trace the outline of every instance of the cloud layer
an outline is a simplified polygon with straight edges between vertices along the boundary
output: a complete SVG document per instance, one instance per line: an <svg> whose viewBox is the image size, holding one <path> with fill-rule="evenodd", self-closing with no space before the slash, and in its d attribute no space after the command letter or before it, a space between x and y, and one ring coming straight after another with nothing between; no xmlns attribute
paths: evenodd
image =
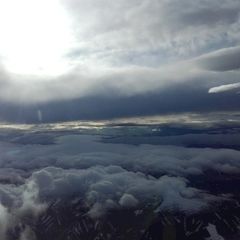
<svg viewBox="0 0 240 240"><path fill-rule="evenodd" d="M188 127L180 134L175 130L177 135L168 137L159 135L157 145L141 144L145 137L154 139L154 136L149 135L156 126L150 127L136 126L131 129L114 126L81 129L75 130L76 126L67 123L58 129L49 125L29 128L24 130L2 128L0 136L0 149L1 153L0 162L0 209L1 215L0 220L1 224L0 233L2 238L7 240L9 231L19 231L18 238L34 239L34 233L32 227L33 222L37 221L39 214L43 214L50 203L59 199L69 202L81 200L88 216L94 219L101 218L110 211L128 209L134 210L147 208L155 212L162 211L183 212L188 215L210 207L214 203L229 200L230 196L224 195L228 190L215 194L209 191L209 187L203 185L200 189L194 185L191 179L204 177L207 173L237 176L240 170L240 151L223 148L216 149L210 148L189 148L185 146L189 142L201 141L201 138L205 139L205 144L210 146L214 143L221 145L218 139L222 139L221 129L212 128L208 134L197 133L193 134L185 134L189 131ZM231 143L238 142L239 137L236 127L229 128L229 133L224 146L231 146ZM116 143L124 135L126 140L131 142L131 136L136 140L130 144Z"/></svg>
<svg viewBox="0 0 240 240"><path fill-rule="evenodd" d="M69 47L64 58L71 64L71 69L60 76L33 75L17 75L6 69L2 58L0 76L1 88L0 92L1 106L0 112L3 120L28 121L38 121L36 112L42 109L46 112L42 115L42 121L52 121L80 119L98 119L138 115L149 115L170 112L202 111L227 110L223 102L229 99L228 109L233 110L240 109L236 102L239 102L238 95L218 96L208 95L208 91L219 91L213 88L239 82L239 12L240 6L238 1L232 0L226 0L208 3L202 0L194 1L185 0L180 4L176 0L166 1L155 1L141 0L113 2L102 0L97 3L93 1L72 1L60 1L71 21L71 27L75 40L75 44ZM143 110L134 112L138 105L143 106ZM50 115L54 108L56 118ZM168 110L162 105L169 105ZM67 115L61 112L67 110ZM118 108L118 112L113 110Z"/></svg>

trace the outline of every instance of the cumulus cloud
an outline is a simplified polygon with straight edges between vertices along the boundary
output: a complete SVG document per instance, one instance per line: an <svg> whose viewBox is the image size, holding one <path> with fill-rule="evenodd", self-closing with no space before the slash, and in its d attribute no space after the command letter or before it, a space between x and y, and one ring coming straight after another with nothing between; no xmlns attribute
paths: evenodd
<svg viewBox="0 0 240 240"><path fill-rule="evenodd" d="M11 172L10 180L6 180L3 174L3 182L9 182L25 187L20 198L19 193L10 191L11 188L2 188L1 203L7 202L14 206L16 197L23 200L20 208L21 214L29 212L36 216L41 210L43 206L35 204L41 199L64 198L76 194L84 198L89 205L91 216L101 216L107 209L138 206L146 202L154 202L154 195L162 201L161 207L172 208L176 207L183 210L189 211L188 206L192 208L199 208L205 204L204 195L197 190L187 187L187 181L179 176L187 178L191 175L200 175L209 170L227 173L240 173L239 151L227 149L200 149L171 146L140 145L138 146L121 144L101 143L99 138L83 135L68 135L63 137L59 137L56 145L29 145L3 144L1 148L1 167ZM161 176L167 174L173 177L164 176L157 178L152 176ZM189 196L195 196L194 200ZM174 203L172 199L178 199ZM216 135L215 140L220 137ZM189 135L190 139L195 139ZM12 170L17 168L22 170ZM46 167L50 165L54 167Z"/></svg>
<svg viewBox="0 0 240 240"><path fill-rule="evenodd" d="M49 167L33 173L30 181L36 184L39 194L39 199L58 199L56 198L66 199L74 197L79 197L83 199L85 204L89 207L89 214L96 217L101 215L107 210L115 208L143 208L146 204L155 208L178 210L189 212L194 212L204 207L207 207L206 203L207 195L203 192L187 186L188 182L185 178L163 176L159 178L155 178L147 175L141 172L132 172L117 166L97 166L84 169L65 170L60 168ZM47 185L39 184L39 178L42 179L46 177L46 173L50 177L51 181ZM218 198L214 198L211 200L218 200Z"/></svg>
<svg viewBox="0 0 240 240"><path fill-rule="evenodd" d="M20 225L19 240L34 239L35 235L32 229L32 224L45 209L46 203L59 199L66 200L81 199L83 203L88 210L88 215L93 218L97 218L101 217L109 210L122 208L133 209L143 208L147 206L156 211L162 210L181 211L188 213L192 213L207 207L212 202L222 200L218 197L212 196L197 189L188 186L188 182L185 178L163 176L159 178L155 178L139 172L132 172L124 169L118 166L97 166L84 169L65 169L53 167L48 167L35 172L30 176L22 186L0 185L0 191L4 189L5 198L11 199L11 201L1 201L0 208L1 215L0 220L1 225L0 232L2 239L7 239L7 231L12 230ZM3 192L0 192L0 196L3 197Z"/></svg>
<svg viewBox="0 0 240 240"><path fill-rule="evenodd" d="M124 194L119 201L119 204L124 207L128 208L135 207L138 205L138 201L133 195L129 194Z"/></svg>
<svg viewBox="0 0 240 240"><path fill-rule="evenodd" d="M9 240L9 231L13 232L18 228L20 233L16 235L16 239L23 240L34 239L34 234L31 230L29 226L34 223L38 215L44 211L46 204L38 202L38 190L36 186L34 189L30 181L25 181L24 185L17 186L10 184L0 184L0 214L1 212L0 221L1 225L0 230L1 239L5 240Z"/></svg>
<svg viewBox="0 0 240 240"><path fill-rule="evenodd" d="M216 149L206 148L202 149L160 145L156 146L147 144L133 145L114 143L104 143L99 136L74 134L70 135L65 132L52 131L52 133L48 132L46 140L48 141L49 133L56 144L41 145L35 142L26 141L26 132L21 144L21 133L15 133L4 140L3 135L0 144L1 155L0 162L1 169L0 174L0 210L1 214L0 221L1 225L0 232L1 236L17 226L21 229L16 239L35 239L30 222L36 221L39 215L44 212L48 203L58 199L69 201L79 198L87 210L88 215L92 218L99 218L103 216L109 211L123 209L141 209L147 207L156 212L161 211L182 211L187 214L199 211L210 206L212 202L226 200L226 198L208 193L207 190L200 190L194 187L188 179L192 176L201 176L207 171L219 172L227 174L238 174L240 167L240 155L239 151L228 149ZM44 133L40 131L29 134L29 141L31 134L38 135L42 141ZM219 138L219 134L215 134L215 140ZM16 134L18 141L10 141L16 139ZM190 134L188 137L194 139ZM110 137L112 132L108 132ZM183 135L183 139L187 136Z"/></svg>

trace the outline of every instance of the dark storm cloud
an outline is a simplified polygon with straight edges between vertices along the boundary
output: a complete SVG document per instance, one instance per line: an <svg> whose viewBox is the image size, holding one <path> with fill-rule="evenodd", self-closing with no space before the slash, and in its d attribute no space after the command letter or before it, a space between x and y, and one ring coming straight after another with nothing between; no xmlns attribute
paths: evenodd
<svg viewBox="0 0 240 240"><path fill-rule="evenodd" d="M140 116L189 112L202 112L239 110L239 95L233 95L228 93L221 95L212 95L208 94L208 85L201 88L193 82L190 84L188 83L166 88L162 91L157 90L146 93L129 96L120 96L113 90L109 89L109 93L108 96L104 95L96 96L92 95L78 99L65 101L60 101L42 104L38 104L34 106L24 105L26 106L12 106L6 105L5 109L1 108L2 114L2 120L25 122L32 122L39 123L38 112L40 110L42 114L42 122L68 121L80 119L108 119L121 117ZM218 84L214 81L212 85Z"/></svg>
<svg viewBox="0 0 240 240"><path fill-rule="evenodd" d="M235 62L236 58L235 49L231 49L233 48L207 55L193 61L187 62L179 66L166 67L161 69L136 67L134 68L117 70L99 77L74 74L63 76L62 79L35 84L35 82L8 86L11 90L2 89L2 93L5 94L6 99L2 96L2 103L0 107L1 120L20 122L44 122L65 121L81 119L104 119L131 116L140 116L173 113L190 112L203 112L214 111L239 110L239 95L232 94L227 92L220 95L213 95L208 93L220 91L215 87L221 85L226 86L230 82L236 82L229 87L234 88L238 87L239 71L223 71L226 65L235 68ZM213 68L214 64L222 69L213 73L213 70L203 69L203 65ZM8 93L13 90L16 91L14 97Z"/></svg>
<svg viewBox="0 0 240 240"><path fill-rule="evenodd" d="M62 1L73 22L74 35L76 39L76 45L70 48L65 58L74 62L74 69L58 77L26 75L15 75L8 72L0 75L1 86L0 91L1 104L0 109L0 120L36 122L82 119L101 119L117 117L157 114L191 111L239 110L238 102L239 96L231 96L229 91L218 96L207 93L219 91L218 86L227 86L219 89L228 89L235 86L239 80L239 59L240 51L238 45L240 40L239 17L240 6L239 1L229 0L207 2L203 0L194 1L186 0L180 2L175 0L167 1L161 1L135 0L131 2L124 0L117 3L105 0L97 1Z"/></svg>

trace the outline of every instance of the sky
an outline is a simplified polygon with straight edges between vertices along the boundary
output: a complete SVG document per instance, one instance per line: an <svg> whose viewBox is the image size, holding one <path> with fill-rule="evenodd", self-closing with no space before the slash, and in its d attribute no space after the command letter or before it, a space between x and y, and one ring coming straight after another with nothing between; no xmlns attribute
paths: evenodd
<svg viewBox="0 0 240 240"><path fill-rule="evenodd" d="M0 0L0 103L0 120L14 122L54 122L84 119L89 120L195 112L214 112L239 111L240 69L240 2L236 0L214 0L210 2L205 0L178 0L120 0L116 1L104 0L42 0L6 1Z"/></svg>
<svg viewBox="0 0 240 240"><path fill-rule="evenodd" d="M84 216L97 220L105 217L113 210L140 210L147 206L155 213L172 211L187 214L200 214L202 210L214 210L226 202L236 201L239 205L238 188L240 165L240 104L240 0L56 0L0 0L0 234L1 240L9 240L9 233L14 232L19 240L37 239L36 222L39 216L45 214L51 203L59 200L70 205L80 199L86 211Z"/></svg>

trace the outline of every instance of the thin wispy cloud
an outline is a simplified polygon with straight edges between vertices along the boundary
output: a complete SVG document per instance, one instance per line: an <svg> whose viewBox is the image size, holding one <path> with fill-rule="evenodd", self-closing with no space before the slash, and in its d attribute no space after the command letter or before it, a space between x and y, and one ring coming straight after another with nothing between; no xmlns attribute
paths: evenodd
<svg viewBox="0 0 240 240"><path fill-rule="evenodd" d="M239 90L240 88L240 83L235 83L233 84L228 84L215 87L214 87L210 89L209 88L209 93L218 93L230 91L235 90Z"/></svg>

